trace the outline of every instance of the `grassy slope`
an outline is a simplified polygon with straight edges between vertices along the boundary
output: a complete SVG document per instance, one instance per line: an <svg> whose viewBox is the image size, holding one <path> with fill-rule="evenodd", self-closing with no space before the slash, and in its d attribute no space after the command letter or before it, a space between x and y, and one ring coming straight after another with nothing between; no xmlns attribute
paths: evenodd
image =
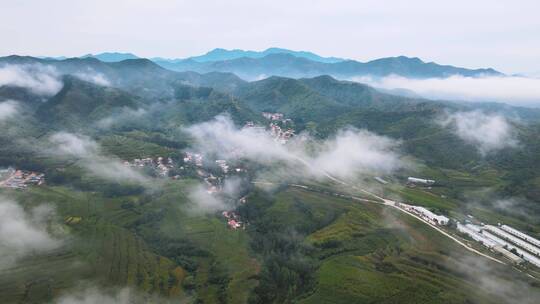
<svg viewBox="0 0 540 304"><path fill-rule="evenodd" d="M61 221L71 216L80 217L80 222L68 224L69 236L62 247L54 252L44 255L30 256L19 262L7 272L3 272L0 279L0 288L10 293L1 292L4 302L26 301L34 297L34 293L46 293L47 297L38 297L42 300L53 297L65 289L73 287L81 280L91 280L98 285L137 286L146 292L179 297L184 297L181 285L185 271L166 258L155 254L141 239L128 230L122 227L122 223L131 220L134 216L131 212L118 208L122 199L105 199L96 194L73 191L65 188L39 187L26 192L20 192L16 194L18 201L27 206L52 201ZM32 287L36 284L44 285L38 290Z"/></svg>
<svg viewBox="0 0 540 304"><path fill-rule="evenodd" d="M63 247L53 252L28 257L0 275L0 299L2 303L29 302L33 298L42 300L49 299L68 289L76 287L83 280L102 286L134 286L147 293L180 299L190 296L182 286L184 279L191 275L172 260L160 254L145 241L146 233L157 234L192 241L209 252L209 256L198 258L199 266L194 274L198 285L192 297L200 297L204 303L217 303L219 285L208 283L208 268L213 262L223 266L230 280L226 288L226 294L231 303L245 302L249 292L256 282L251 279L258 269L256 260L250 257L247 244L250 239L244 231L232 231L227 228L224 220L213 216L189 216L180 209L187 201L184 194L186 185L181 181L166 186L165 194L147 201L142 196L126 196L115 198L105 198L96 193L81 192L61 187L37 187L25 192L10 192L6 195L13 195L26 207L45 202L53 204L59 216L58 223L73 217L81 220L61 226L70 231ZM145 214L151 214L164 209L167 216L157 224L161 228L154 229L153 223L141 222ZM134 208L121 208L127 202L134 204Z"/></svg>
<svg viewBox="0 0 540 304"><path fill-rule="evenodd" d="M317 229L306 238L306 242L313 244L318 250L314 250L314 256L321 262L317 273L317 284L311 295L301 297L304 303L464 303L471 301L482 303L490 303L496 300L476 290L473 280L461 271L455 271L459 256L468 257L466 252L420 222L389 211L376 205L366 205L319 194L308 193L302 190L290 188L277 195L274 203L267 211L272 218L278 218L281 225L289 225L301 230L314 222L320 222L321 216L327 215L330 210L339 217L329 224ZM299 201L309 204L309 211L298 210ZM498 275L505 276L504 272L509 269L498 269Z"/></svg>

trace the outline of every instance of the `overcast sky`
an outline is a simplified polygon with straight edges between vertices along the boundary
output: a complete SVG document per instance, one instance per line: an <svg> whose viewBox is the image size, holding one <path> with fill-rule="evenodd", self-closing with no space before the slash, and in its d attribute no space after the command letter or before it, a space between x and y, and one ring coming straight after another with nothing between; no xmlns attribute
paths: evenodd
<svg viewBox="0 0 540 304"><path fill-rule="evenodd" d="M330 1L306 0L271 1L241 0L206 1L140 0L47 0L14 0L0 2L0 38L0 55L16 54L50 56L75 56L106 51L123 51L146 57L155 56L181 58L204 53L216 47L261 50L270 47L280 47L298 50L309 50L325 56L337 56L365 61L382 57L402 55L419 57L423 60L474 68L492 67L507 73L527 73L540 75L540 0L473 0L433 1L426 0L388 1L334 0Z"/></svg>

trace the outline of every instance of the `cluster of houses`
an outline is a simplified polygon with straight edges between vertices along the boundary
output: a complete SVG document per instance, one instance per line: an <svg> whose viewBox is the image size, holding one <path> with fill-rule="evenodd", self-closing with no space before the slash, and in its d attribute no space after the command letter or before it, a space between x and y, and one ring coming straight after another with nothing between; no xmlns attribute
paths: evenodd
<svg viewBox="0 0 540 304"><path fill-rule="evenodd" d="M266 131L266 127L258 125L257 125L252 121L247 121L243 127L245 129L251 129L261 131Z"/></svg>
<svg viewBox="0 0 540 304"><path fill-rule="evenodd" d="M292 119L285 119L283 113L278 113L262 112L262 116L271 121L269 126L271 135L278 143L285 144L294 134L294 130L289 127L292 123Z"/></svg>
<svg viewBox="0 0 540 304"><path fill-rule="evenodd" d="M448 225L449 221L447 217L442 215L438 215L425 208L420 206L410 205L403 203L397 203L396 206L406 211L416 215L429 222L430 223L437 225Z"/></svg>
<svg viewBox="0 0 540 304"><path fill-rule="evenodd" d="M273 138L278 142L282 144L285 144L290 138L294 136L294 132L295 132L293 129L289 128L287 130L283 130L279 125L272 123L270 123L270 133Z"/></svg>
<svg viewBox="0 0 540 304"><path fill-rule="evenodd" d="M207 187L207 192L210 194L214 194L220 192L222 188L222 179L221 177L217 177L213 175L199 169L198 171L197 169L197 174L201 177L202 177Z"/></svg>
<svg viewBox="0 0 540 304"><path fill-rule="evenodd" d="M499 226L481 224L477 225L469 223L457 223L457 230L479 243L493 251L501 254L516 264L520 264L525 261L540 268L540 240L535 238L507 225L497 225Z"/></svg>
<svg viewBox="0 0 540 304"><path fill-rule="evenodd" d="M219 159L214 161L221 170L222 175L218 172L213 172L214 174L210 173L205 167L203 163L204 158L203 158L202 154L187 152L186 151L184 159L184 166L195 166L197 176L205 182L206 187L208 194L214 194L220 192L222 189L222 183L224 176L232 172L238 173L245 172L245 169L238 167L234 167L229 164L227 160ZM184 169L183 165L180 169ZM217 176L213 175L216 174Z"/></svg>
<svg viewBox="0 0 540 304"><path fill-rule="evenodd" d="M215 161L217 165L221 168L224 174L227 174L229 171L229 167L226 160L217 160Z"/></svg>
<svg viewBox="0 0 540 304"><path fill-rule="evenodd" d="M276 113L266 112L262 112L262 116L271 121L274 121L284 123L282 124L292 123L292 119L286 118L284 118L284 114L282 113Z"/></svg>
<svg viewBox="0 0 540 304"><path fill-rule="evenodd" d="M143 158L141 159L137 158L130 162L128 161L124 161L124 165L132 167L136 167L140 168L149 167L154 168L159 176L166 177L169 175L169 171L174 167L174 162L170 157L166 159L162 157L155 158Z"/></svg>
<svg viewBox="0 0 540 304"><path fill-rule="evenodd" d="M239 216L236 212L232 211L223 211L222 214L225 218L227 222L229 228L234 230L239 229L245 229L245 224L241 221Z"/></svg>
<svg viewBox="0 0 540 304"><path fill-rule="evenodd" d="M45 181L45 175L41 173L34 172L21 170L17 170L11 167L9 168L0 170L0 187L16 189L24 189L28 187L28 185L42 185Z"/></svg>
<svg viewBox="0 0 540 304"><path fill-rule="evenodd" d="M279 121L283 120L284 116L284 114L282 113L278 113L262 112L262 116L269 120L275 121Z"/></svg>
<svg viewBox="0 0 540 304"><path fill-rule="evenodd" d="M185 164L189 164L193 163L194 164L198 167L202 167L203 165L203 158L202 154L196 153L186 152L184 157L183 160Z"/></svg>
<svg viewBox="0 0 540 304"><path fill-rule="evenodd" d="M256 125L253 121L248 121L243 127L265 132L268 131L273 139L281 144L285 144L289 139L295 135L295 130L289 127L292 123L292 119L284 119L284 115L281 113L275 113L263 112L262 115L266 118L271 121L269 125L269 130L265 127Z"/></svg>

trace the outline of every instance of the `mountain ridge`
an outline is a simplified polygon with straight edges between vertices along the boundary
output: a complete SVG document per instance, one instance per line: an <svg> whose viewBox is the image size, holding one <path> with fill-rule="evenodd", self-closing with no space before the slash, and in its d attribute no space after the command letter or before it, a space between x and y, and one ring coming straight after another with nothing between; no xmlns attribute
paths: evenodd
<svg viewBox="0 0 540 304"><path fill-rule="evenodd" d="M366 62L361 62L353 60L348 60L332 63L319 62L289 54L277 53L258 58L243 57L229 60L202 62L191 60L174 62L156 61L156 63L168 69L179 71L211 72L213 71L234 73L244 79L252 80L271 75L297 78L312 77L323 75L330 75L337 78L348 78L360 76L369 76L382 77L392 75L417 78L443 78L458 75L468 77L478 77L487 75L494 76L501 76L505 74L491 68L473 69L438 64L433 62L425 62L418 58L402 56L381 58Z"/></svg>
<svg viewBox="0 0 540 304"><path fill-rule="evenodd" d="M382 77L393 75L414 78L444 78L456 75L465 77L504 76L504 74L492 68L481 68L473 69L432 62L426 62L417 57L397 56L379 58L364 62L355 60L332 57L323 57L310 51L295 51L282 48L272 47L262 51L258 51L235 49L229 50L221 48L214 49L202 55L180 58L172 58L152 57L148 59L166 69L183 72L190 71L201 73L216 72L228 72L233 73L247 80L256 80L263 77L276 76L299 78L327 75L342 79L365 76ZM88 54L77 58L95 58L103 62L113 63L125 60L144 59L131 53L111 52L105 52L96 54ZM62 61L67 59L63 56L54 58L46 57L40 57L41 59Z"/></svg>

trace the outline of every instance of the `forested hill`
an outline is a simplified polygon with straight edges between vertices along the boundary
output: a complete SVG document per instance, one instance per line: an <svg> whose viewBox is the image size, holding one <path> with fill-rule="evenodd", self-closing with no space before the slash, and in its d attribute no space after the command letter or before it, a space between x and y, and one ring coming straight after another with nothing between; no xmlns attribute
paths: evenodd
<svg viewBox="0 0 540 304"><path fill-rule="evenodd" d="M168 70L147 59L130 59L118 62L103 62L94 58L51 60L28 57L10 56L0 58L0 65L41 66L34 72L49 73L62 84L62 89L52 96L36 96L33 92L8 85L0 88L0 96L5 99L22 99L28 112L33 114L33 121L44 128L67 129L72 131L111 132L103 128L103 123L118 128L170 132L180 126L208 120L221 113L229 113L237 124L241 125L248 121L260 121L262 111L283 113L294 120L298 132L307 131L320 138L331 136L339 129L350 127L365 129L403 141L405 151L432 166L453 169L468 170L482 163L496 169L510 182L523 185L513 189L522 189L532 197L534 192L526 184L537 176L538 145L527 145L520 149L509 149L500 151L486 158L479 154L475 147L458 138L453 132L437 123L441 116L450 112L464 112L477 110L502 115L512 121L518 117L517 134L521 141L534 143L538 140L535 132L540 121L540 110L516 107L501 104L467 103L454 103L396 96L380 92L373 88L359 83L337 80L329 76L296 79L273 76L259 81L247 82L230 73L213 72L205 74L194 72L177 72ZM530 179L521 180L513 172L515 167L524 168ZM54 72L42 68L53 66ZM131 115L139 115L132 119L123 119Z"/></svg>

